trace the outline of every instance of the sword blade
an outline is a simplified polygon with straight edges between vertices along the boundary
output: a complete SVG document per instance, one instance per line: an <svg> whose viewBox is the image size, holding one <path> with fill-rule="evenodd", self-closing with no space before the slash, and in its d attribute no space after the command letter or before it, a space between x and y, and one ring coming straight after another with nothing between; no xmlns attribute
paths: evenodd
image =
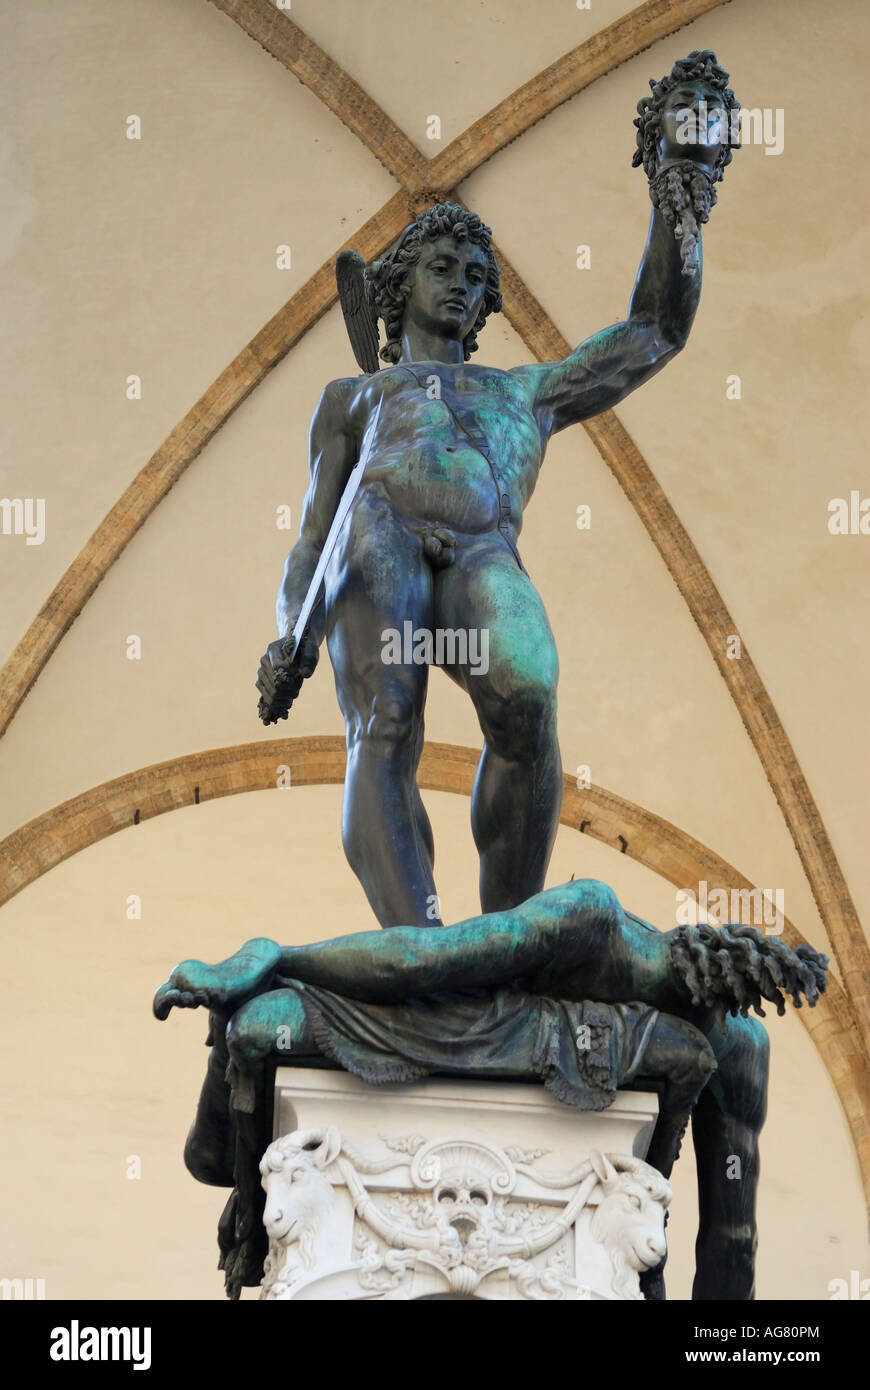
<svg viewBox="0 0 870 1390"><path fill-rule="evenodd" d="M370 456L383 402L382 396L366 428L358 460L350 474L325 541L314 573L292 634L294 654L298 649L316 604L326 571L340 534L354 501Z"/></svg>

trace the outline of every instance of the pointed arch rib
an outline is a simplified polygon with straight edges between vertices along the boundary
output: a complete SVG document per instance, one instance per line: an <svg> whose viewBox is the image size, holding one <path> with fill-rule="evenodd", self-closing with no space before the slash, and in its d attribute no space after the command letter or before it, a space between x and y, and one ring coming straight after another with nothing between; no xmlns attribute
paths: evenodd
<svg viewBox="0 0 870 1390"><path fill-rule="evenodd" d="M648 0L599 31L511 93L452 142L430 162L430 181L439 186L454 186L555 109L593 83L654 44L731 0Z"/></svg>
<svg viewBox="0 0 870 1390"><path fill-rule="evenodd" d="M369 150L409 193L440 189L443 195L552 111L613 70L729 0L647 0L598 31L510 93L430 160L426 157L346 71L300 29L287 11L279 11L272 0L209 0L316 95Z"/></svg>
<svg viewBox="0 0 870 1390"><path fill-rule="evenodd" d="M287 11L278 9L273 0L209 0L305 86L355 134L399 184L407 188L415 186L428 161L413 143L356 81L295 23Z"/></svg>

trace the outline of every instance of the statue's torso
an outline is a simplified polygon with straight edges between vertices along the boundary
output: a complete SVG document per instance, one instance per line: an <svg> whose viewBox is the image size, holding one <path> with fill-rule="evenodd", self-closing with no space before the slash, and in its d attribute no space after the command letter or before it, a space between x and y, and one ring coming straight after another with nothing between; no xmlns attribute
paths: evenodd
<svg viewBox="0 0 870 1390"><path fill-rule="evenodd" d="M532 411L525 386L518 377L496 369L429 362L391 368L360 382L348 409L360 434L381 395L384 402L362 488L383 488L396 510L422 522L439 523L463 532L482 533L498 526L502 495L509 495L512 526L518 531L522 511L534 487L543 454L540 429ZM466 430L487 446L490 462L474 445Z"/></svg>

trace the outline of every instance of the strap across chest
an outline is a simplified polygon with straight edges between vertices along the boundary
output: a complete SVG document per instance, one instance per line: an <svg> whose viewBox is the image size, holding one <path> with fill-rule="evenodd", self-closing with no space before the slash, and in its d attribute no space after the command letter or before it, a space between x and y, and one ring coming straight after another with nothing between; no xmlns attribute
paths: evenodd
<svg viewBox="0 0 870 1390"><path fill-rule="evenodd" d="M506 486L499 477L496 465L493 459L491 446L484 432L474 423L469 427L448 400L443 397L439 397L456 424L469 440L475 450L485 458L489 467L497 493L499 509L498 529L511 550L521 571L527 573L520 557L518 550L511 534L512 522L510 494ZM427 389L413 370L403 364L397 364L401 370L409 373L423 391Z"/></svg>

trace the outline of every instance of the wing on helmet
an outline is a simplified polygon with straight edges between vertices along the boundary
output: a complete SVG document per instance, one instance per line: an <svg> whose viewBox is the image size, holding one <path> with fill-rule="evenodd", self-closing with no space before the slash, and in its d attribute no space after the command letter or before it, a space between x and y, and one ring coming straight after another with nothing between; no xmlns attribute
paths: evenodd
<svg viewBox="0 0 870 1390"><path fill-rule="evenodd" d="M377 314L370 299L364 277L365 261L356 251L349 249L339 253L336 263L336 279L339 298L348 334L357 363L368 374L378 371L378 357L379 339Z"/></svg>

